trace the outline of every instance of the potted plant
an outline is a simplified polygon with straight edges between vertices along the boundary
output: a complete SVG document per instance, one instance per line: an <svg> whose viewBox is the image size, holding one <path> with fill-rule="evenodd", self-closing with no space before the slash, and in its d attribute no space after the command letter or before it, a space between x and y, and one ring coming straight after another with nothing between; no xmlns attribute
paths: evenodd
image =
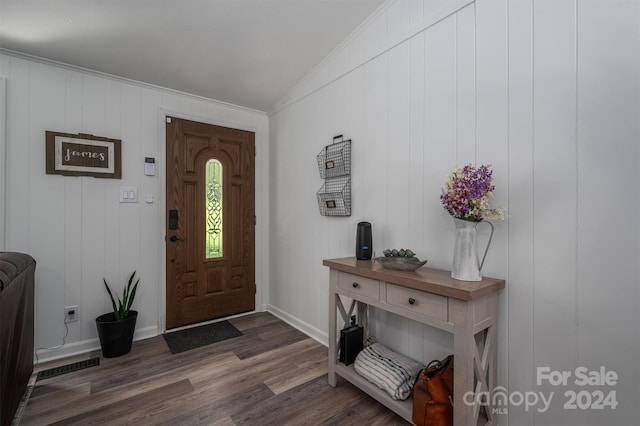
<svg viewBox="0 0 640 426"><path fill-rule="evenodd" d="M120 356L128 353L131 349L138 312L130 309L133 303L135 297L139 279L133 283L136 272L135 270L129 278L128 285L123 288L122 300L115 292L115 297L105 279L103 279L105 287L110 297L114 311L102 315L96 318L96 325L103 355L106 359Z"/></svg>

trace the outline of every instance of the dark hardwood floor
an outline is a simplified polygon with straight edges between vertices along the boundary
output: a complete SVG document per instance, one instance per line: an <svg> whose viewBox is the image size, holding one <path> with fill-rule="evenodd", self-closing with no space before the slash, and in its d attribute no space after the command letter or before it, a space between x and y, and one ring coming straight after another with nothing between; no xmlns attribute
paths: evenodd
<svg viewBox="0 0 640 426"><path fill-rule="evenodd" d="M171 354L162 336L136 342L129 354L113 359L101 358L98 366L37 381L23 414L21 425L133 425L408 425L405 421L341 378L335 389L327 384L327 348L268 313L259 313L229 320L245 335L178 354ZM42 370L102 355L97 352L40 365L35 370Z"/></svg>

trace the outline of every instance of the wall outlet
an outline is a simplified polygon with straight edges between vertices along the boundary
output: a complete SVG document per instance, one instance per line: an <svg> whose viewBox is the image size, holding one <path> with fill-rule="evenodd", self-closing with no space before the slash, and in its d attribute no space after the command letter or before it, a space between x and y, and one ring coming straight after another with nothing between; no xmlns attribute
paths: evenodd
<svg viewBox="0 0 640 426"><path fill-rule="evenodd" d="M71 322L75 322L79 320L79 307L78 305L74 305L72 306L68 306L64 308L65 314L65 322L67 323Z"/></svg>

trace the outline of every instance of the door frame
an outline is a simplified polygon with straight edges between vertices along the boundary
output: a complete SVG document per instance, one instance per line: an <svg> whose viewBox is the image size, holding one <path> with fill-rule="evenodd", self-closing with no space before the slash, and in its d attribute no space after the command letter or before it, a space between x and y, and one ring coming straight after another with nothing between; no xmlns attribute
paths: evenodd
<svg viewBox="0 0 640 426"><path fill-rule="evenodd" d="M269 201L258 194L268 191L259 191L258 181L264 177L259 174L259 170L263 170L264 158L259 164L260 154L265 151L259 145L258 130L255 126L185 113L159 107L159 134L160 144L156 167L156 173L158 177L158 199L159 219L158 230L161 242L158 252L158 263L160 270L157 290L158 298L158 334L166 332L166 244L165 240L167 213L166 194L166 120L168 116L219 126L252 132L256 135L255 140L256 150L254 195L255 199L255 212L257 219L255 230L255 282L256 286L255 303L255 312L267 310L264 296L266 292L266 283L258 277L268 277L267 264L264 260L264 254L261 249L263 242L267 240L266 235L268 219L266 212L268 208L264 203ZM218 318L201 324L220 321L226 318ZM143 153L144 156L154 156L154 153ZM247 312L236 316L246 315L253 312ZM183 329L177 328L171 331Z"/></svg>

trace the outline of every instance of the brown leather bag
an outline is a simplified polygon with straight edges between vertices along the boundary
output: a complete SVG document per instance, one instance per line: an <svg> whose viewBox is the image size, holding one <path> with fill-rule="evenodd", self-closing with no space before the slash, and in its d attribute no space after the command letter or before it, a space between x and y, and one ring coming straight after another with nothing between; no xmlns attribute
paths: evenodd
<svg viewBox="0 0 640 426"><path fill-rule="evenodd" d="M412 419L415 424L419 426L453 426L453 407L452 403L453 393L453 355L450 355L441 361L437 360L432 361L418 376L414 385L412 393L413 397L413 410Z"/></svg>

